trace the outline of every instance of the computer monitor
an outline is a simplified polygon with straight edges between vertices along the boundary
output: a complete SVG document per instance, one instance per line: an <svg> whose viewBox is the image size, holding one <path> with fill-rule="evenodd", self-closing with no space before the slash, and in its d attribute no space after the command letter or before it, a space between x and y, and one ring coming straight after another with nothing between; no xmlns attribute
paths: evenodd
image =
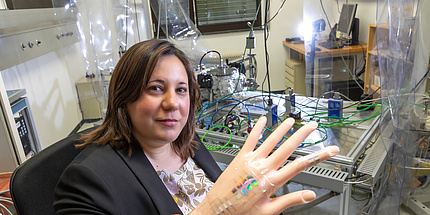
<svg viewBox="0 0 430 215"><path fill-rule="evenodd" d="M337 28L338 37L337 38L341 39L346 38L350 38L349 34L350 35L354 21L355 16L357 7L359 5L355 4L343 4Z"/></svg>

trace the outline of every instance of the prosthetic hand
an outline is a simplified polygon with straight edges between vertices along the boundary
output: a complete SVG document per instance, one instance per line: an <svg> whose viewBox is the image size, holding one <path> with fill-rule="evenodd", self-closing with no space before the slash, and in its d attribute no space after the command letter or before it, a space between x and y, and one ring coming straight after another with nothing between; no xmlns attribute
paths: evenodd
<svg viewBox="0 0 430 215"><path fill-rule="evenodd" d="M266 123L266 118L262 117L258 121L251 132L243 147L238 154L218 179L203 202L190 214L278 214L289 207L309 202L315 199L316 195L313 191L299 191L274 198L269 198L275 191L292 178L299 173L310 166L327 159L337 154L340 150L335 146L331 146L307 156L301 157L281 168L280 167L294 151L319 125L315 122L310 122L301 128L287 140L273 153L269 156L272 150L293 125L294 121L292 118L285 120L256 150L255 147Z"/></svg>

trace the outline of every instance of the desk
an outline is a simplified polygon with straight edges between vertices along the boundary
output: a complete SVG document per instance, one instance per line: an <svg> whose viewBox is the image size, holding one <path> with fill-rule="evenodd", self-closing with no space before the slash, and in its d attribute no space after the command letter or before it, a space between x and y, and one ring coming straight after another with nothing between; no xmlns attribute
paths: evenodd
<svg viewBox="0 0 430 215"><path fill-rule="evenodd" d="M314 75L313 79L316 84L315 79L322 78L331 78L329 77L319 77L319 63L321 59L327 59L335 57L346 57L353 56L361 54L365 54L367 50L367 43L362 42L358 45L345 46L339 49L328 49L323 47L319 45L319 43L326 40L317 41L315 47L321 49L315 52L315 58L314 60L315 64ZM283 45L289 50L289 59L297 58L302 61L305 61L305 59L310 57L310 46L305 47L304 43L295 43L291 42L283 41ZM318 97L321 94L315 86L313 92L307 93L309 97L310 96L314 96ZM310 68L307 68L307 75L311 75Z"/></svg>

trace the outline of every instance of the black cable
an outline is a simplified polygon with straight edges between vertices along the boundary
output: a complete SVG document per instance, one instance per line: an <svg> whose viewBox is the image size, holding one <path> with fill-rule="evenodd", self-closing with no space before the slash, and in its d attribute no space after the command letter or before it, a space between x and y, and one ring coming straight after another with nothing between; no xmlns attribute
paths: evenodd
<svg viewBox="0 0 430 215"><path fill-rule="evenodd" d="M218 54L221 60L221 55L218 51L214 50L210 50L208 51L201 56L203 57L201 57L199 62L199 66L200 72L202 67L201 65L203 58L208 54L212 52L214 52ZM222 66L221 64L220 66Z"/></svg>
<svg viewBox="0 0 430 215"><path fill-rule="evenodd" d="M271 88L269 70L269 56L267 48L268 33L268 29L267 27L268 21L267 19L269 11L270 5L270 1L268 0L266 0L265 7L265 14L264 21L265 19L264 26L264 44L265 52L266 68L266 72L268 87L269 95L268 106L270 106L272 105L271 92Z"/></svg>
<svg viewBox="0 0 430 215"><path fill-rule="evenodd" d="M334 26L331 26L329 19L323 5L322 0L320 0L320 4L324 14L325 14L326 20L327 18L327 22L328 24L330 29Z"/></svg>
<svg viewBox="0 0 430 215"><path fill-rule="evenodd" d="M374 94L380 90L381 86L379 86L372 94L368 95L365 97L359 100L358 103L361 103L367 99L372 97ZM344 108L348 108L352 106L354 106L357 104L352 104L346 107Z"/></svg>
<svg viewBox="0 0 430 215"><path fill-rule="evenodd" d="M360 176L349 177L345 178L345 180L349 180L363 178L361 177L367 176L365 174L361 174Z"/></svg>
<svg viewBox="0 0 430 215"><path fill-rule="evenodd" d="M315 112L314 115L317 115L317 112L319 100L321 98L326 94L330 93L334 93L334 91L330 91L326 92L322 93L324 94L320 94L322 95L318 97L317 100L315 108Z"/></svg>
<svg viewBox="0 0 430 215"><path fill-rule="evenodd" d="M356 77L358 77L362 75L365 71L366 67L366 54L364 50L364 46L363 48L362 44L359 43L359 44L362 48L363 52L363 57L362 59L364 60L364 64L362 68L358 74L357 74L355 70L354 72Z"/></svg>
<svg viewBox="0 0 430 215"><path fill-rule="evenodd" d="M276 17L283 7L285 2L287 1L285 0L284 0L280 7L273 17L270 19L269 19L268 23L269 23Z"/></svg>
<svg viewBox="0 0 430 215"><path fill-rule="evenodd" d="M426 78L430 71L430 70L429 68L420 80L416 85L414 88L415 89L420 86L418 85L421 85L421 82Z"/></svg>
<svg viewBox="0 0 430 215"><path fill-rule="evenodd" d="M224 121L224 125L227 126L228 122L227 121L229 115L231 115L231 112L240 104L242 103L236 103L238 104L234 105L226 115L226 117ZM245 99L242 100L242 102L244 102L253 98L259 97L262 96L266 96L264 95L257 95L255 96L249 97ZM221 118L217 120L212 124L216 124L216 122L217 122L221 119L223 118Z"/></svg>

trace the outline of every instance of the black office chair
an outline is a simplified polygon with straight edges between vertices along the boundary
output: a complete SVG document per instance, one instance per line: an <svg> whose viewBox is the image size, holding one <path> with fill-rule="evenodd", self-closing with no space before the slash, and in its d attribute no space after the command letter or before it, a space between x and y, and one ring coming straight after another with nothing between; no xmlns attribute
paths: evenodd
<svg viewBox="0 0 430 215"><path fill-rule="evenodd" d="M38 215L36 214L46 215L55 214L53 206L55 187L63 171L80 152L81 150L74 147L81 133L90 131L96 128L90 128L80 132L69 136L46 148L16 168L11 178L10 187L10 193L14 203L16 210L19 215Z"/></svg>

